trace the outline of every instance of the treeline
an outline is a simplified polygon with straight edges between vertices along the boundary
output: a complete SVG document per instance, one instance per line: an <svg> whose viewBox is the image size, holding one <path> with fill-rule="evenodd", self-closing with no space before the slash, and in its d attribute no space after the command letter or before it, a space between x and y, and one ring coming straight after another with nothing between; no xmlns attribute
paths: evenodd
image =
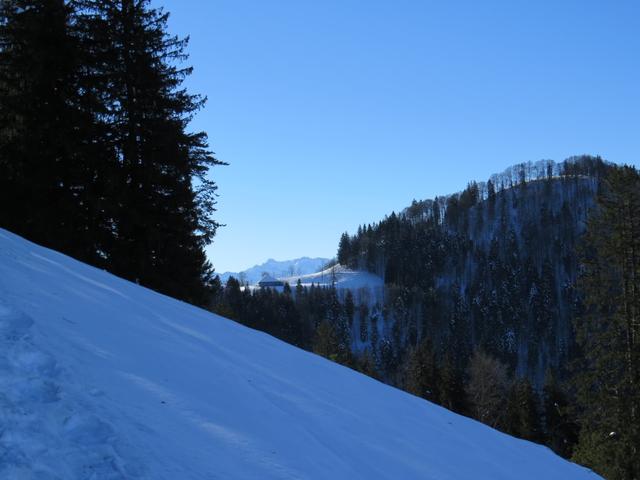
<svg viewBox="0 0 640 480"><path fill-rule="evenodd" d="M429 340L425 339L416 348L412 349L404 366L403 388L409 392L441 405L448 409L473 418L501 431L520 438L547 445L560 455L570 457L578 439L579 428L575 412L569 402L569 397L565 387L557 380L553 372L549 371L541 389L537 390L527 378L519 377L504 363L480 349L475 350L469 359L465 369L461 370L456 366L451 353L438 354Z"/></svg>
<svg viewBox="0 0 640 480"><path fill-rule="evenodd" d="M358 355L353 353L351 331L356 313L356 307L352 293L348 290L342 295L335 287L303 286L299 281L293 289L286 283L281 291L274 288L249 289L232 276L223 287L216 276L215 282L216 290L209 308L216 313L258 330L266 332L284 341L320 355L374 377L378 377L378 370L371 356L367 353Z"/></svg>
<svg viewBox="0 0 640 480"><path fill-rule="evenodd" d="M149 0L102 1L98 0L4 0L0 6L0 225L27 238L177 298L204 305L209 299L212 268L205 258L204 247L213 237L219 224L213 220L216 186L206 175L209 167L220 163L209 150L206 133L187 130L193 114L202 107L205 99L187 92L182 84L192 69L179 66L186 58L186 41L167 33L167 12L152 7Z"/></svg>

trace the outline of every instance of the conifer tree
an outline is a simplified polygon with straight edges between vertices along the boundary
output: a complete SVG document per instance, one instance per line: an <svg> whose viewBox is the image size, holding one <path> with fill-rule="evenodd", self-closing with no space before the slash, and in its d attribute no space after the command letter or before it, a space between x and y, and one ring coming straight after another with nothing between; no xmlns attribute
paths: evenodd
<svg viewBox="0 0 640 480"><path fill-rule="evenodd" d="M580 284L585 304L585 312L576 321L577 339L584 359L577 377L580 403L582 407L580 440L574 456L577 461L592 467L609 479L632 479L640 477L640 175L633 167L619 167L611 171L599 195L598 209L591 218L587 229L583 259L583 271Z"/></svg>
<svg viewBox="0 0 640 480"><path fill-rule="evenodd" d="M578 431L578 427L572 414L573 409L567 394L557 380L553 372L548 371L546 375L543 391L543 402L542 407L543 413L544 431L547 445L558 454L566 458L570 458L577 440Z"/></svg>
<svg viewBox="0 0 640 480"><path fill-rule="evenodd" d="M108 224L103 197L107 175L102 171L108 168L105 158L109 148L95 148L95 112L98 108L93 90L87 89L87 56L75 25L75 12L73 5L61 0L5 0L0 6L0 225L41 244L57 249L85 261L104 266Z"/></svg>
<svg viewBox="0 0 640 480"><path fill-rule="evenodd" d="M448 409L461 414L465 414L468 410L466 395L464 388L464 381L462 373L456 366L453 356L448 352L444 357L439 368L439 375L440 379L439 388L439 396L438 403Z"/></svg>
<svg viewBox="0 0 640 480"><path fill-rule="evenodd" d="M358 359L357 368L360 372L364 374L373 378L378 378L378 373L375 366L375 362L372 357L369 350L367 348Z"/></svg>
<svg viewBox="0 0 640 480"><path fill-rule="evenodd" d="M346 232L341 235L338 248L338 253L337 257L338 263L344 266L349 266L349 261L352 255L351 246L350 236Z"/></svg>
<svg viewBox="0 0 640 480"><path fill-rule="evenodd" d="M320 322L317 328L313 348L314 353L325 357L336 362L339 350L339 344L335 330L328 320Z"/></svg>
<svg viewBox="0 0 640 480"><path fill-rule="evenodd" d="M105 59L99 74L108 79L108 89L105 93L105 101L109 104L110 137L117 155L117 182L120 188L116 202L114 225L115 233L111 269L116 273L173 296L200 304L205 303L212 271L204 252L205 245L211 241L218 225L210 216L214 210L216 186L206 175L210 166L221 164L209 151L205 132L192 133L187 130L191 118L203 105L205 99L188 93L181 84L193 69L177 67L186 57L187 39L180 39L167 33L167 12L151 7L149 0L121 0L113 3L96 0L77 0L82 13L78 22L90 22L91 28L86 31L95 49L101 52Z"/></svg>
<svg viewBox="0 0 640 480"><path fill-rule="evenodd" d="M150 0L5 0L0 5L0 206L0 225L26 237L170 295L204 306L211 291L212 270L203 249L212 239L218 226L211 216L215 210L216 186L207 175L209 167L220 164L208 149L206 134L188 131L190 119L204 105L204 98L187 93L182 84L192 69L178 67L185 58L186 41L167 34L167 12L151 7Z"/></svg>
<svg viewBox="0 0 640 480"><path fill-rule="evenodd" d="M539 400L530 383L526 378L515 380L510 389L506 407L505 431L510 434L527 440L539 442L543 440L540 424Z"/></svg>
<svg viewBox="0 0 640 480"><path fill-rule="evenodd" d="M404 389L413 394L431 401L438 402L440 393L439 388L440 381L436 362L436 358L431 343L428 339L424 339L418 345L409 355L409 359L407 363L407 369Z"/></svg>

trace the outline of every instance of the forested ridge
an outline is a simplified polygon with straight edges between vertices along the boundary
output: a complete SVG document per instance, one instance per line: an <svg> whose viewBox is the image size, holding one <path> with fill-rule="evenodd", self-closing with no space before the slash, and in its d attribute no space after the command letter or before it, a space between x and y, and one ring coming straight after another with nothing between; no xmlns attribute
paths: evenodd
<svg viewBox="0 0 640 480"><path fill-rule="evenodd" d="M204 246L211 241L219 224L212 217L215 207L216 184L206 175L210 167L221 163L210 153L205 132L189 132L190 119L203 105L205 99L187 92L182 84L192 68L183 66L187 41L167 33L168 14L145 0L100 1L94 0L5 0L0 7L0 225L37 242L167 294L195 303L204 304L209 294L212 269L204 254Z"/></svg>
<svg viewBox="0 0 640 480"><path fill-rule="evenodd" d="M594 206L599 183L609 166L598 158L580 157L557 164L550 162L518 165L482 183L471 182L462 193L420 202L416 202L399 214L393 213L379 223L360 227L355 235L344 234L339 242L338 261L352 268L366 269L383 277L387 288L386 319L393 324L394 346L399 353L428 337L435 347L453 345L461 367L476 348L480 348L504 362L520 376L526 377L541 387L547 369L566 365L573 342L571 321L578 307L575 286L578 270L578 247L590 210Z"/></svg>

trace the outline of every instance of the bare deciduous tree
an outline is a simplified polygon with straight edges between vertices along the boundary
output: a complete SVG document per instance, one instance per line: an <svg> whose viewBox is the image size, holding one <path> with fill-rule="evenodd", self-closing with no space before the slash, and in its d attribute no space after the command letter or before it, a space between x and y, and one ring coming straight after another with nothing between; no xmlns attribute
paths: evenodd
<svg viewBox="0 0 640 480"><path fill-rule="evenodd" d="M488 354L480 350L476 350L471 357L468 370L469 382L466 389L470 404L472 416L478 420L494 428L499 426L503 420L508 388L508 375L506 365Z"/></svg>

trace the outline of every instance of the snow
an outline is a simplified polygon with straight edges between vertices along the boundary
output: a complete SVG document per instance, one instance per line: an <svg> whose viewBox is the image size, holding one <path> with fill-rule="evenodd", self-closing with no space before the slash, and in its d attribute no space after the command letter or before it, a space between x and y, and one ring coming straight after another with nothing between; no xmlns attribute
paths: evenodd
<svg viewBox="0 0 640 480"><path fill-rule="evenodd" d="M596 479L592 472L559 458L544 447L516 439L253 330L120 279L0 230L0 478L13 480L224 479Z"/></svg>
<svg viewBox="0 0 640 480"><path fill-rule="evenodd" d="M326 258L315 258L303 257L298 259L280 261L271 259L262 264L254 266L241 272L225 272L220 275L220 279L224 283L232 276L239 280L252 284L256 284L261 278L263 273L267 273L275 278L290 275L302 275L319 271L325 265L330 261Z"/></svg>
<svg viewBox="0 0 640 480"><path fill-rule="evenodd" d="M373 290L385 287L382 278L368 272L364 271L351 270L339 264L318 272L304 275L300 275L281 278L282 281L287 282L293 287L299 281L305 286L309 286L313 284L326 287L335 284L336 288L355 290L366 288Z"/></svg>
<svg viewBox="0 0 640 480"><path fill-rule="evenodd" d="M333 284L337 290L340 297L343 301L348 290L350 290L356 305L364 304L371 308L384 304L384 282L382 278L367 271L353 270L339 264L319 272L303 275L281 278L282 282L287 282L294 289L299 279L303 286L309 287L313 284L317 286L326 287L331 287ZM355 329L352 333L354 338L360 337ZM353 329L357 328L354 324Z"/></svg>

